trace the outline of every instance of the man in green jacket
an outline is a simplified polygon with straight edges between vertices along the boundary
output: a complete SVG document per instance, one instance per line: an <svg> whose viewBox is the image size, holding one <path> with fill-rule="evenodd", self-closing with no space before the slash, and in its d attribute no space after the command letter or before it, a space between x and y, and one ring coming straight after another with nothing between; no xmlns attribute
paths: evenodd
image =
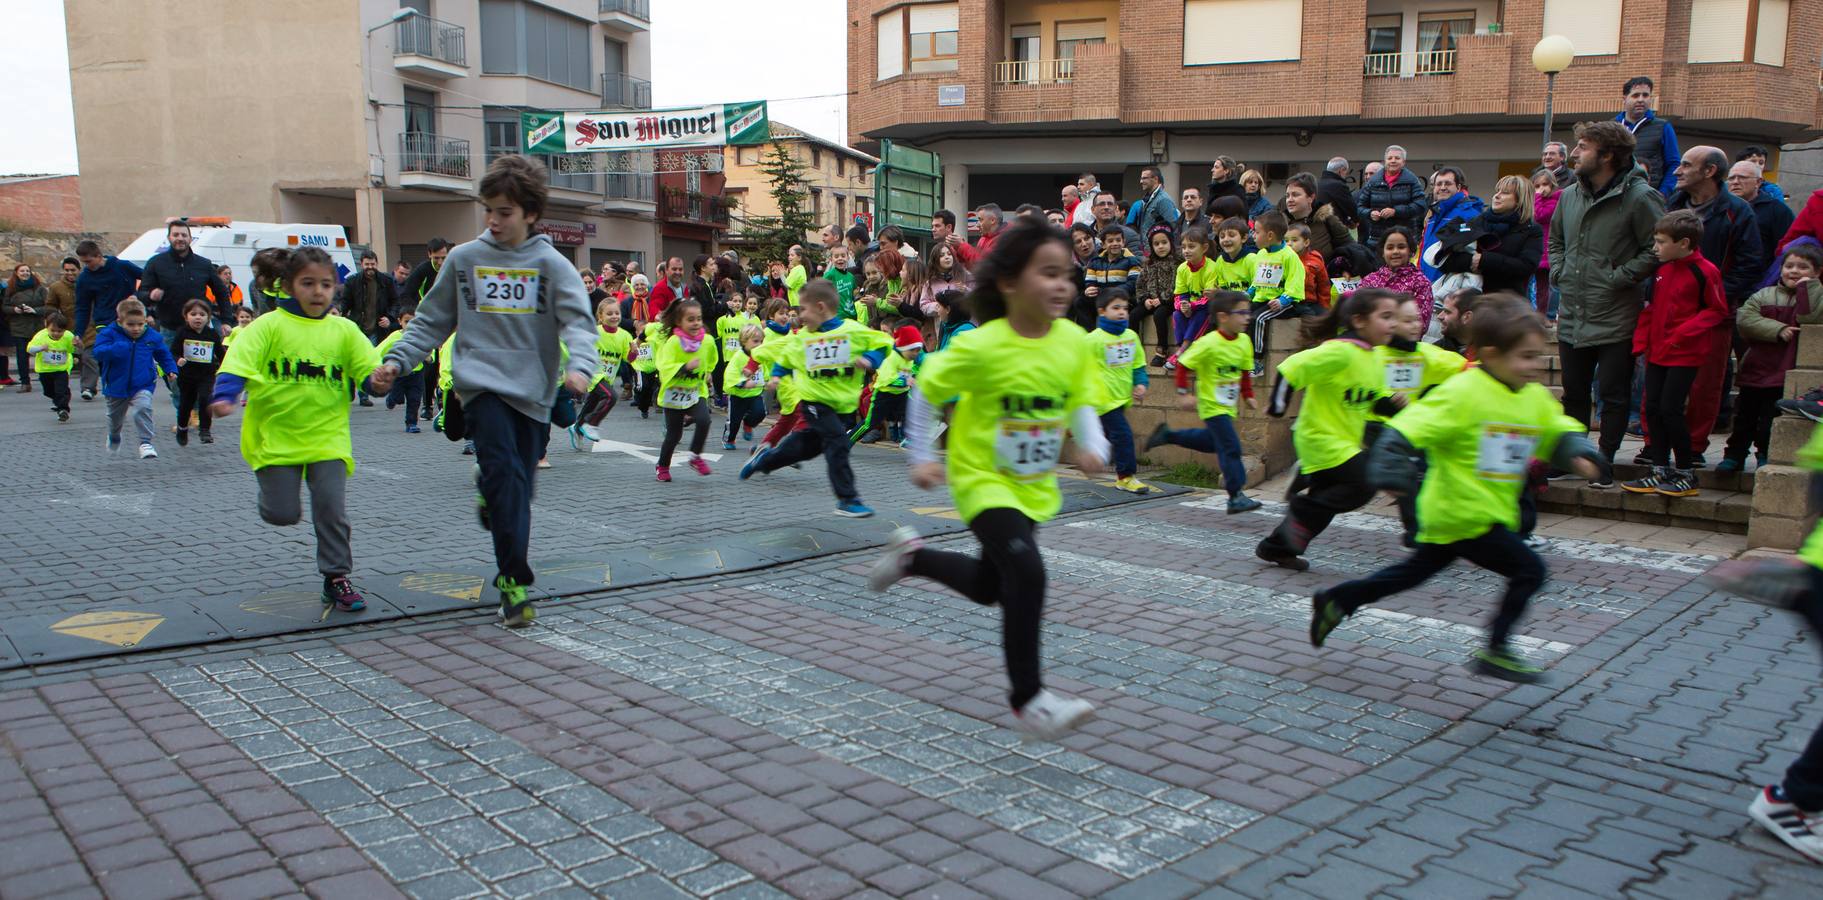
<svg viewBox="0 0 1823 900"><path fill-rule="evenodd" d="M1623 125L1607 121L1585 123L1576 127L1576 183L1564 191L1552 219L1549 238L1550 282L1561 291L1558 331L1566 413L1587 425L1591 422L1590 388L1598 376L1602 407L1599 440L1600 451L1612 461L1622 442L1628 417L1633 364L1632 339L1641 307L1641 286L1654 271L1653 228L1663 212L1664 201L1633 157L1634 137ZM1612 481L1590 483L1596 487L1612 487Z"/></svg>

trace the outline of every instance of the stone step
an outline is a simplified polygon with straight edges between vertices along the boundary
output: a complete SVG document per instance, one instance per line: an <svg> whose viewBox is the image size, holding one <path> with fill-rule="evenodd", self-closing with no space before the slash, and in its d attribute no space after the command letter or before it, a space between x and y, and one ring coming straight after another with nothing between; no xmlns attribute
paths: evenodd
<svg viewBox="0 0 1823 900"><path fill-rule="evenodd" d="M1772 464L1789 466L1795 464L1798 451L1808 442L1816 424L1804 416L1788 413L1782 413L1773 420L1769 453L1769 460Z"/></svg>
<svg viewBox="0 0 1823 900"><path fill-rule="evenodd" d="M1752 492L1710 489L1706 488L1696 497L1669 497L1658 494L1635 494L1618 489L1595 489L1580 481L1552 482L1538 504L1540 511L1666 526L1699 529L1723 533L1746 534L1753 506Z"/></svg>

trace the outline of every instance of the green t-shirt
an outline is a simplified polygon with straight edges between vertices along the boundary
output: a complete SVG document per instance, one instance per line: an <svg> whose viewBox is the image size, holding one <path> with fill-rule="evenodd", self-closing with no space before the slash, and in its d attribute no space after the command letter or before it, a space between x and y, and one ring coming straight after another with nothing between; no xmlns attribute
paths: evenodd
<svg viewBox="0 0 1823 900"><path fill-rule="evenodd" d="M376 351L380 358L384 359L386 354L400 339L404 333L403 329L389 333L377 346ZM422 362L406 374L413 374L421 371L423 367Z"/></svg>
<svg viewBox="0 0 1823 900"><path fill-rule="evenodd" d="M1813 472L1823 471L1823 429L1813 429L1809 439L1796 455L1796 462L1800 467ZM1803 561L1814 567L1823 568L1823 527L1818 527L1813 529L1800 549L1798 556Z"/></svg>
<svg viewBox="0 0 1823 900"><path fill-rule="evenodd" d="M1337 338L1291 356L1278 366L1279 375L1293 387L1306 392L1292 434L1302 473L1308 474L1338 466L1362 451L1366 414L1377 400L1386 395L1382 371L1368 345L1357 340Z"/></svg>
<svg viewBox="0 0 1823 900"><path fill-rule="evenodd" d="M70 372L73 367L75 333L71 330L65 329L61 337L55 339L51 337L48 329L41 329L27 341L27 352L33 355L33 371L40 373Z"/></svg>
<svg viewBox="0 0 1823 900"><path fill-rule="evenodd" d="M809 281L804 265L795 265L790 268L784 280L784 284L786 288L788 304L794 308L799 307L799 290Z"/></svg>
<svg viewBox="0 0 1823 900"><path fill-rule="evenodd" d="M839 302L839 313L844 318L855 318L857 314L855 303L855 276L850 272L831 267L825 270L823 277L832 282L837 289Z"/></svg>
<svg viewBox="0 0 1823 900"><path fill-rule="evenodd" d="M1217 280L1217 259L1205 258L1201 267L1194 270L1188 261L1180 264L1177 269L1173 292L1175 296L1191 295L1187 298L1193 302L1201 301L1206 292L1218 289L1220 286Z"/></svg>
<svg viewBox="0 0 1823 900"><path fill-rule="evenodd" d="M724 360L740 348L739 337L741 331L748 325L758 324L758 316L751 316L743 312L726 314L717 320L716 335L721 356Z"/></svg>
<svg viewBox="0 0 1823 900"><path fill-rule="evenodd" d="M260 317L239 332L219 371L246 379L247 396L246 417L241 430L241 452L254 471L273 465L300 465L340 458L352 474L354 467L348 413L354 390L380 363L378 350L352 321L336 315L313 320L280 309Z"/></svg>
<svg viewBox="0 0 1823 900"><path fill-rule="evenodd" d="M654 374L657 370L655 358L659 346L665 338L664 327L661 322L653 321L646 325L641 336L640 345L635 352L631 365L637 371L648 374Z"/></svg>
<svg viewBox="0 0 1823 900"><path fill-rule="evenodd" d="M1519 527L1518 498L1525 485L1531 459L1550 457L1561 435L1584 430L1581 424L1565 415L1559 402L1544 386L1534 383L1514 391L1478 367L1446 382L1394 417L1389 424L1429 458L1417 501L1419 543L1446 544L1478 537L1499 524L1516 533Z"/></svg>
<svg viewBox="0 0 1823 900"><path fill-rule="evenodd" d="M1215 267L1212 276L1212 288L1245 293L1252 283L1251 278L1254 270L1251 264L1251 253L1231 261L1218 251L1216 255L1209 258L1211 264Z"/></svg>
<svg viewBox="0 0 1823 900"><path fill-rule="evenodd" d="M867 374L865 370L855 365L856 358L865 353L883 349L891 351L891 336L866 328L851 320L841 320L839 325L827 330L809 331L801 329L786 338L765 344L756 350L755 357L763 364L775 364L794 371L799 400L827 405L838 413L853 413L858 406L860 393Z"/></svg>
<svg viewBox="0 0 1823 900"><path fill-rule="evenodd" d="M726 364L723 375L723 390L731 396L744 397L756 397L762 393L767 377L766 366L761 366L749 376L745 370L750 359L749 355L737 345L736 349L725 357Z"/></svg>
<svg viewBox="0 0 1823 900"><path fill-rule="evenodd" d="M701 399L719 357L716 343L705 334L694 352L683 350L682 335L674 333L664 339L655 356L660 383L657 400L659 406L669 409L691 409ZM692 359L700 361L698 367L692 372L683 367Z"/></svg>
<svg viewBox="0 0 1823 900"><path fill-rule="evenodd" d="M954 404L947 436L947 474L961 520L968 522L987 509L1011 508L1040 523L1054 517L1062 505L1054 471L1073 409L1089 403L1096 386L1095 361L1089 358L1090 345L1082 329L1066 319L1056 319L1046 337L1035 339L1019 336L1003 318L956 336L942 353L933 354L917 376L922 395L938 406Z"/></svg>
<svg viewBox="0 0 1823 900"><path fill-rule="evenodd" d="M755 349L750 357L760 361L759 372L763 383L771 378L772 356L782 348L784 342L791 338L795 331L782 333L775 331L766 323L761 323L763 335L761 346ZM780 378L776 393L782 415L788 415L796 410L800 396L797 372L791 372Z"/></svg>
<svg viewBox="0 0 1823 900"><path fill-rule="evenodd" d="M627 357L632 340L632 335L624 329L617 327L611 331L598 325L595 345L599 363L591 384L591 388L614 377L619 370L619 366Z"/></svg>
<svg viewBox="0 0 1823 900"><path fill-rule="evenodd" d="M921 350L918 356L908 360L902 353L895 349L889 351L876 375L875 388L877 392L885 394L904 394L910 390L911 380L917 376L923 356Z"/></svg>
<svg viewBox="0 0 1823 900"><path fill-rule="evenodd" d="M1416 351L1401 351L1388 346L1376 346L1373 351L1377 362L1382 366L1385 385L1390 394L1404 397L1409 401L1422 396L1429 390L1464 370L1468 364L1463 356L1433 344L1420 342ZM1368 421L1385 421L1389 418L1369 412Z"/></svg>
<svg viewBox="0 0 1823 900"><path fill-rule="evenodd" d="M1096 370L1095 389L1090 401L1099 415L1131 404L1135 370L1144 367L1145 361L1137 332L1131 326L1116 336L1098 327L1086 333L1092 362Z"/></svg>
<svg viewBox="0 0 1823 900"><path fill-rule="evenodd" d="M1199 418L1207 419L1219 416L1234 416L1240 396L1242 377L1251 373L1254 355L1250 337L1243 332L1230 339L1212 329L1178 356L1178 364L1196 375L1197 410Z"/></svg>
<svg viewBox="0 0 1823 900"><path fill-rule="evenodd" d="M1282 297L1298 303L1305 299L1306 272L1302 259L1286 245L1278 244L1276 250L1262 249L1247 256L1242 261L1249 273L1249 283L1253 289L1252 300L1257 303L1276 301Z"/></svg>

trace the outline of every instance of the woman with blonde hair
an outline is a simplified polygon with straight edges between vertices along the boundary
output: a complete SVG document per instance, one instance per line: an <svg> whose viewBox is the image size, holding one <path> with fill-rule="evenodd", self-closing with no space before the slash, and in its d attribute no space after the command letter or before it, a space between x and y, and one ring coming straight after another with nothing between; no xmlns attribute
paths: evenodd
<svg viewBox="0 0 1823 900"><path fill-rule="evenodd" d="M1259 170L1249 169L1241 174L1239 180L1243 193L1242 198L1247 207L1247 218L1251 220L1272 209L1272 202L1265 197L1265 178Z"/></svg>
<svg viewBox="0 0 1823 900"><path fill-rule="evenodd" d="M1527 284L1536 274L1545 246L1543 230L1533 219L1533 188L1530 180L1517 174L1499 178L1487 209L1468 224L1485 232L1472 248L1454 253L1443 271L1466 271L1480 274L1484 293L1508 292L1525 297Z"/></svg>

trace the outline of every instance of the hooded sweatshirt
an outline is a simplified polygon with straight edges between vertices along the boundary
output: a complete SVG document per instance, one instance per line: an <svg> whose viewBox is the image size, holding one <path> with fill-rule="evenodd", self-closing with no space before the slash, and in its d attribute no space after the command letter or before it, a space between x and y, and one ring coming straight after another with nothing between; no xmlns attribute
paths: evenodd
<svg viewBox="0 0 1823 900"><path fill-rule="evenodd" d="M574 265L556 252L547 235L536 234L514 247L502 246L487 232L452 249L438 278L418 306L415 317L383 361L407 373L455 332L453 387L464 404L483 393L494 393L521 414L537 422L547 422L565 366L562 349L568 348L567 369L589 378L596 367L596 327L582 283Z"/></svg>

